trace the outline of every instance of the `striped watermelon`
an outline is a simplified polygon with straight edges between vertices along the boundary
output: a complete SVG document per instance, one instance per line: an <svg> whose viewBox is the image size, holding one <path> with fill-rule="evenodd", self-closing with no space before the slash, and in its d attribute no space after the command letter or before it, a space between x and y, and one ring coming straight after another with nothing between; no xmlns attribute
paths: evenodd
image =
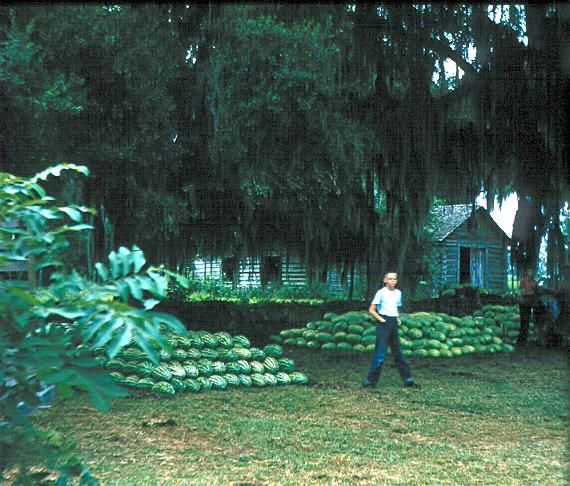
<svg viewBox="0 0 570 486"><path fill-rule="evenodd" d="M184 381L185 389L186 391L195 392L193 393L199 392L202 388L201 382L196 379L190 378L189 378L185 380Z"/></svg>
<svg viewBox="0 0 570 486"><path fill-rule="evenodd" d="M260 349L255 347L251 347L250 349L251 355L251 359L253 360L262 361L266 358L265 352Z"/></svg>
<svg viewBox="0 0 570 486"><path fill-rule="evenodd" d="M208 359L213 361L218 359L221 353L216 350L209 348L205 348L201 350L202 356L202 358Z"/></svg>
<svg viewBox="0 0 570 486"><path fill-rule="evenodd" d="M162 361L170 361L170 360L172 356L170 353L163 349L160 349L158 353L159 359Z"/></svg>
<svg viewBox="0 0 570 486"><path fill-rule="evenodd" d="M275 375L276 380L279 385L286 385L291 383L291 380L288 374L282 371L278 371Z"/></svg>
<svg viewBox="0 0 570 486"><path fill-rule="evenodd" d="M212 364L210 360L202 359L197 362L197 367L200 375L205 376L209 376L213 374Z"/></svg>
<svg viewBox="0 0 570 486"><path fill-rule="evenodd" d="M238 374L242 372L242 370L238 362L229 362L224 364L225 366L225 372L227 373Z"/></svg>
<svg viewBox="0 0 570 486"><path fill-rule="evenodd" d="M289 358L280 358L277 360L279 367L279 369L283 371L288 372L293 371L295 368L295 364L293 360Z"/></svg>
<svg viewBox="0 0 570 486"><path fill-rule="evenodd" d="M151 389L153 385L154 387L155 382L152 379L148 378L143 378L138 381L138 382L136 386L141 389Z"/></svg>
<svg viewBox="0 0 570 486"><path fill-rule="evenodd" d="M129 375L124 379L123 384L129 386L133 386L133 387L137 386L140 379L138 376L134 375Z"/></svg>
<svg viewBox="0 0 570 486"><path fill-rule="evenodd" d="M205 333L200 336L206 347L211 348L216 348L219 344L219 339L214 335L210 333Z"/></svg>
<svg viewBox="0 0 570 486"><path fill-rule="evenodd" d="M120 370L124 369L125 365L127 364L124 360L116 358L117 359L112 359L107 362L106 367L109 369Z"/></svg>
<svg viewBox="0 0 570 486"><path fill-rule="evenodd" d="M109 374L113 379L119 383L123 383L126 377L125 377L123 373L116 371L114 371Z"/></svg>
<svg viewBox="0 0 570 486"><path fill-rule="evenodd" d="M250 364L251 370L253 374L260 374L265 372L264 364L258 361L251 361Z"/></svg>
<svg viewBox="0 0 570 486"><path fill-rule="evenodd" d="M187 359L196 360L200 359L202 356L202 352L198 349L191 348L186 350L187 358Z"/></svg>
<svg viewBox="0 0 570 486"><path fill-rule="evenodd" d="M279 383L278 382L275 376L271 373L264 373L263 376L267 385L270 386L275 386Z"/></svg>
<svg viewBox="0 0 570 486"><path fill-rule="evenodd" d="M239 373L244 374L250 374L251 372L251 366L249 362L245 360L238 360L236 363L239 367L240 370Z"/></svg>
<svg viewBox="0 0 570 486"><path fill-rule="evenodd" d="M229 349L233 347L233 344L232 337L229 333L225 332L218 332L214 334L218 339L219 344L217 344L221 347Z"/></svg>
<svg viewBox="0 0 570 486"><path fill-rule="evenodd" d="M279 358L283 356L283 351L280 345L276 344L267 344L263 349L264 353L269 357L275 358Z"/></svg>
<svg viewBox="0 0 570 486"><path fill-rule="evenodd" d="M199 336L196 335L191 338L190 339L192 347L192 348L197 349L203 349L205 346L204 342L202 340Z"/></svg>
<svg viewBox="0 0 570 486"><path fill-rule="evenodd" d="M177 392L178 391L184 391L185 389L185 385L184 381L178 378L173 378L170 382Z"/></svg>
<svg viewBox="0 0 570 486"><path fill-rule="evenodd" d="M252 386L252 380L250 376L249 375L241 374L237 376L239 377L240 385L241 385L248 388Z"/></svg>
<svg viewBox="0 0 570 486"><path fill-rule="evenodd" d="M308 383L308 378L306 374L301 372L295 371L289 374L290 380L291 378L291 383L304 385Z"/></svg>
<svg viewBox="0 0 570 486"><path fill-rule="evenodd" d="M137 373L143 376L150 376L152 370L156 367L153 363L149 362L142 362L137 365Z"/></svg>
<svg viewBox="0 0 570 486"><path fill-rule="evenodd" d="M263 362L263 365L266 372L273 373L277 372L279 369L279 365L278 361L274 358L269 356L267 356Z"/></svg>
<svg viewBox="0 0 570 486"><path fill-rule="evenodd" d="M222 377L226 380L228 388L229 387L237 387L241 384L237 375L232 373L227 373Z"/></svg>
<svg viewBox="0 0 570 486"><path fill-rule="evenodd" d="M181 378L185 378L186 376L185 370L181 364L177 362L172 362L165 365L171 372L172 373L172 377Z"/></svg>
<svg viewBox="0 0 570 486"><path fill-rule="evenodd" d="M200 385L202 390L206 391L211 390L212 386L210 381L209 380L206 376L200 376L196 378L196 380Z"/></svg>
<svg viewBox="0 0 570 486"><path fill-rule="evenodd" d="M199 374L199 372L197 366L193 363L188 362L184 362L183 364L183 368L185 372L186 377L189 378L196 378Z"/></svg>
<svg viewBox="0 0 570 486"><path fill-rule="evenodd" d="M223 349L219 351L219 359L223 361L236 361L238 360L238 356L234 350L232 349Z"/></svg>
<svg viewBox="0 0 570 486"><path fill-rule="evenodd" d="M246 337L242 335L236 335L231 338L235 346L239 346L245 348L250 348L251 346L250 340Z"/></svg>
<svg viewBox="0 0 570 486"><path fill-rule="evenodd" d="M253 386L260 387L265 387L266 383L263 374L259 373L252 373L250 376L252 383Z"/></svg>
<svg viewBox="0 0 570 486"><path fill-rule="evenodd" d="M151 390L154 392L169 395L174 395L176 392L175 388L169 383L168 383L164 381L160 381L152 386Z"/></svg>
<svg viewBox="0 0 570 486"><path fill-rule="evenodd" d="M223 390L227 388L227 382L222 376L218 375L213 375L209 377L209 380L212 386L212 389L219 390Z"/></svg>
<svg viewBox="0 0 570 486"><path fill-rule="evenodd" d="M215 374L222 375L226 373L227 369L226 363L225 363L221 361L215 361L211 363L211 367L214 375Z"/></svg>
<svg viewBox="0 0 570 486"><path fill-rule="evenodd" d="M168 381L172 379L172 374L171 370L164 365L160 365L152 370L151 375L151 377L157 380L164 381Z"/></svg>
<svg viewBox="0 0 570 486"><path fill-rule="evenodd" d="M188 349L192 347L192 343L190 339L188 337L182 336L177 336L176 339L178 343L178 348Z"/></svg>
<svg viewBox="0 0 570 486"><path fill-rule="evenodd" d="M179 349L175 349L172 354L172 359L179 361L183 361L187 359L187 354L185 350L181 348L177 348Z"/></svg>
<svg viewBox="0 0 570 486"><path fill-rule="evenodd" d="M243 359L248 360L252 358L252 354L250 350L246 348L240 347L235 347L231 350L237 355L238 359Z"/></svg>

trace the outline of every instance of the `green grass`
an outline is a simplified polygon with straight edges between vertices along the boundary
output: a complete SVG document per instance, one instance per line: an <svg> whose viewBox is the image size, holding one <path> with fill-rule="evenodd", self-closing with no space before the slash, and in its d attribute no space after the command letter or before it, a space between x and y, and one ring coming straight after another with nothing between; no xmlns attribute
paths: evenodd
<svg viewBox="0 0 570 486"><path fill-rule="evenodd" d="M511 354L472 356L451 360L415 359L411 362L416 380L422 384L422 390L403 390L396 372L390 362L384 371L380 389L372 391L359 387L371 355L332 355L321 352L295 350L287 353L312 377L311 387L291 386L267 389L237 389L229 391L179 395L170 399L145 395L118 400L108 414L96 412L84 397L61 403L35 417L36 425L54 429L78 441L80 453L104 485L361 485L374 484L461 485L468 484L509 485L562 485L567 481L568 394L566 353L531 348Z"/></svg>

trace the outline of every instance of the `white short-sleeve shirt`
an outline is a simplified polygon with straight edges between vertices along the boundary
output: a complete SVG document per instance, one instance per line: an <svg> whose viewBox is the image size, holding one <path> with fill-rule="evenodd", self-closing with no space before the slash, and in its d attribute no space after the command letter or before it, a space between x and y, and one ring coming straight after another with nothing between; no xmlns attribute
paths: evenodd
<svg viewBox="0 0 570 486"><path fill-rule="evenodd" d="M376 305L376 310L379 314L387 316L396 317L399 315L398 308L402 306L402 295L399 289L390 290L385 286L376 293L372 303Z"/></svg>

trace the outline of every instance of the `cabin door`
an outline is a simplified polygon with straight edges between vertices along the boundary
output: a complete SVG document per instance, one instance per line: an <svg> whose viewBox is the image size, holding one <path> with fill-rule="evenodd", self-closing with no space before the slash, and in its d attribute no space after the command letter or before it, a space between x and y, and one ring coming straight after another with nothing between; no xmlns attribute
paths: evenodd
<svg viewBox="0 0 570 486"><path fill-rule="evenodd" d="M486 265L486 250L482 248L471 248L470 255L470 266L471 282L474 286L481 287L485 287L485 277L487 272Z"/></svg>
<svg viewBox="0 0 570 486"><path fill-rule="evenodd" d="M459 280L460 284L465 284L469 283L478 287L484 287L486 278L487 271L486 264L487 260L486 255L486 249L482 248L462 247L460 249Z"/></svg>

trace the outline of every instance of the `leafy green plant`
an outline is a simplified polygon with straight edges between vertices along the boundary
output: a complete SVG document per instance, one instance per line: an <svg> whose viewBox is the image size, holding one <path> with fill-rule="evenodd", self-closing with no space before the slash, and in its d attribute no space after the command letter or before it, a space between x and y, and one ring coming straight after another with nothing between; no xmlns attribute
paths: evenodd
<svg viewBox="0 0 570 486"><path fill-rule="evenodd" d="M47 169L29 180L0 172L0 269L9 262L26 262L29 268L28 280L0 280L0 475L10 469L16 476L15 483L28 484L44 481L27 464L20 461L22 448L35 451L35 465L59 473L58 484L66 484L75 476L79 476L82 484L96 484L86 466L71 452L73 447L51 433L34 430L28 416L54 398L69 398L77 389L86 392L97 409L107 412L114 397L125 396L127 392L117 385L92 355L92 349L104 347L108 358L112 358L127 344L136 343L154 362L158 363L157 349L171 350L160 331L169 328L181 334L187 333L184 325L172 316L151 310L166 294L169 279L174 279L180 287L186 286L186 279L159 267L147 266L143 252L135 246L111 252L108 265L96 263L98 282L88 280L74 270L69 273L63 271L62 253L68 246L66 235L92 228L83 222L84 215L94 213L91 209L76 204L59 208L40 185L49 176L59 176L62 170L71 170L88 175L87 168L69 163ZM51 282L45 287L35 285L35 276L39 270L51 272Z"/></svg>

